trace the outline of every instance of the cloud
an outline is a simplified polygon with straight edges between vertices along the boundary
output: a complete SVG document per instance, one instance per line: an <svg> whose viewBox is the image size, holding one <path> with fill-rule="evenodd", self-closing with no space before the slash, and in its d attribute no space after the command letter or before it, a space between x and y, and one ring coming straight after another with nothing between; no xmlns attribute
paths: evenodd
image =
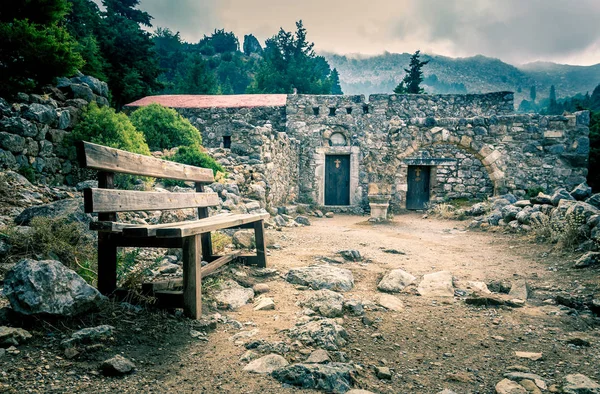
<svg viewBox="0 0 600 394"><path fill-rule="evenodd" d="M152 14L154 27L168 27L174 31L179 31L185 40L195 42L219 27L234 32L242 42L244 34L252 33L262 42L282 28L293 31L295 21L302 19L308 31L308 38L314 42L317 50L341 53L355 53L372 54L384 52L412 52L417 49L427 52L450 56L469 56L479 54L496 57L515 63L539 60L561 61L585 64L600 63L600 0L372 0L366 1L344 0L141 0L140 8Z"/></svg>

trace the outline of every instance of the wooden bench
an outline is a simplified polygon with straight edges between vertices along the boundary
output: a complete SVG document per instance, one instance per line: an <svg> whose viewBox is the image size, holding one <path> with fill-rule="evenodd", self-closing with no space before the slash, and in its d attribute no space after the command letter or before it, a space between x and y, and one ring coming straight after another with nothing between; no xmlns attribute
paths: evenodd
<svg viewBox="0 0 600 394"><path fill-rule="evenodd" d="M266 267L265 245L263 220L269 217L269 213L253 214L225 214L208 217L208 207L219 205L220 200L217 194L204 192L204 185L215 182L212 169L201 168L158 159L86 142L82 142L78 148L80 167L98 170L98 188L84 189L84 203L85 213L98 213L98 221L91 223L90 228L98 232L98 290L105 295L113 294L117 289L117 247L130 247L183 248L183 291L164 290L154 292L158 298L165 298L170 306L182 307L187 316L198 319L202 314L201 293L201 278L211 273L236 258L241 258L248 264ZM195 182L196 193L150 192L114 189L114 173L119 173ZM242 255L238 252L223 256L214 255L212 250L211 231L228 228L253 228L255 233L256 255ZM117 212L171 210L185 208L198 208L198 220L156 225L143 225L117 222ZM205 267L200 266L202 261L209 262Z"/></svg>

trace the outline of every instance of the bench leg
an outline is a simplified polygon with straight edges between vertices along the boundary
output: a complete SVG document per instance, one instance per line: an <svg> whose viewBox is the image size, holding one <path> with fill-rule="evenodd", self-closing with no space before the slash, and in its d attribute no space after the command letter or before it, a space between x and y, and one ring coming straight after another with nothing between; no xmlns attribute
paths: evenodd
<svg viewBox="0 0 600 394"><path fill-rule="evenodd" d="M184 313L189 317L195 319L199 319L202 314L201 281L201 256L200 252L201 248L200 235L183 238L183 285Z"/></svg>
<svg viewBox="0 0 600 394"><path fill-rule="evenodd" d="M257 255L257 266L262 268L266 267L266 247L264 234L264 230L263 219L254 223L255 239Z"/></svg>
<svg viewBox="0 0 600 394"><path fill-rule="evenodd" d="M201 237L202 255L202 259L205 261L210 263L210 262L214 260L213 253L212 244L211 233L203 233L199 236Z"/></svg>
<svg viewBox="0 0 600 394"><path fill-rule="evenodd" d="M98 235L98 289L101 294L108 295L112 294L117 289L117 247L112 239L111 234L101 232Z"/></svg>

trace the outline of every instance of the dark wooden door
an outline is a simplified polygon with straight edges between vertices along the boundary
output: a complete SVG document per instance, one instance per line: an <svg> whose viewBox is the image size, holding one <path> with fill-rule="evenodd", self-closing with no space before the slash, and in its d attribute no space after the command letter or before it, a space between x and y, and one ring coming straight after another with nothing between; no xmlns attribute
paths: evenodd
<svg viewBox="0 0 600 394"><path fill-rule="evenodd" d="M326 155L325 172L325 205L349 205L350 199L350 155Z"/></svg>
<svg viewBox="0 0 600 394"><path fill-rule="evenodd" d="M406 204L406 208L409 209L416 210L427 209L428 207L430 192L430 167L426 166L408 166L408 184Z"/></svg>

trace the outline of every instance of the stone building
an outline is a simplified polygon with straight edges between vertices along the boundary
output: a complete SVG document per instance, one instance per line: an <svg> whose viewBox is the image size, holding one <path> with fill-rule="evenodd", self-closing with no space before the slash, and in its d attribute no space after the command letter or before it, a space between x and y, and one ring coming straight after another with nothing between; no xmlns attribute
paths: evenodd
<svg viewBox="0 0 600 394"><path fill-rule="evenodd" d="M151 96L129 104L131 109L155 102L176 109L201 131L204 143L221 163L234 171L242 165L251 179L244 179L249 192L264 193L262 200L269 206L283 205L294 201L352 211L368 208L368 195L391 195L391 209L423 209L433 203L456 198L476 199L509 192L521 197L530 189L570 188L586 180L589 149L589 113L585 111L565 116L547 116L515 113L512 92L472 95L371 95L368 101L362 96L270 95L206 96Z"/></svg>

